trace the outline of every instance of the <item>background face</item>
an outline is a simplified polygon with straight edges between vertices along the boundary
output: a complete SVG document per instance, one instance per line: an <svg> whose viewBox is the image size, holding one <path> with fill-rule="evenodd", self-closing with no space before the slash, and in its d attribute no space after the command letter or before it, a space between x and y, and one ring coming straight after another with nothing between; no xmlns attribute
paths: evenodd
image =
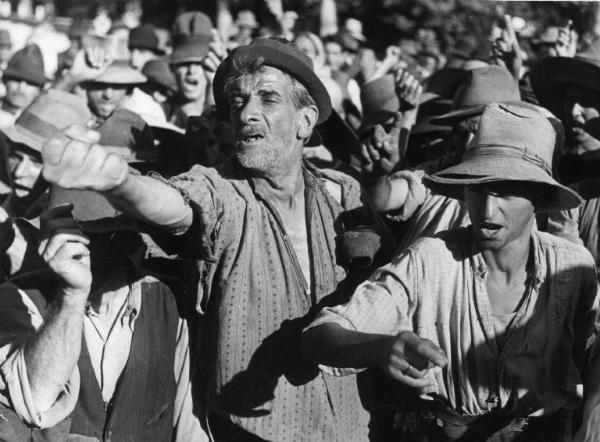
<svg viewBox="0 0 600 442"><path fill-rule="evenodd" d="M5 80L6 88L6 101L12 106L19 109L23 109L29 105L36 98L40 95L42 88L33 84L21 80L9 78Z"/></svg>

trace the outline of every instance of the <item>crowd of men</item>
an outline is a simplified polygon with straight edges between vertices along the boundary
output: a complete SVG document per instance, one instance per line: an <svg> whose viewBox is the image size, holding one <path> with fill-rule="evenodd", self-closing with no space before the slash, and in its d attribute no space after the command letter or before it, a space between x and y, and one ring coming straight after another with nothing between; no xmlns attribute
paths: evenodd
<svg viewBox="0 0 600 442"><path fill-rule="evenodd" d="M72 33L73 46L58 57L56 74L48 75L41 48L34 44L0 53L3 87L0 118L0 441L225 442L442 441L600 441L600 351L598 305L600 174L600 38L578 38L571 25L547 29L528 42L516 35L509 15L493 33L490 54L442 51L428 30L383 49L371 47L359 19L349 17L335 33L323 35L295 27L296 12L281 10L279 28L263 28L252 11L242 10L230 35L222 35L204 12L187 12L176 18L168 40L149 23L128 30L129 59L117 56L96 36ZM11 48L11 34L0 30L0 43Z"/></svg>

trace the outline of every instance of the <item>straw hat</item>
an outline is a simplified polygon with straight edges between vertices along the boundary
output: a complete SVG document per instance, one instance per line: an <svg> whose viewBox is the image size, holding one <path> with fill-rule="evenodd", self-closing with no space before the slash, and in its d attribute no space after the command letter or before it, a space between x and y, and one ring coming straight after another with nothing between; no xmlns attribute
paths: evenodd
<svg viewBox="0 0 600 442"><path fill-rule="evenodd" d="M493 65L469 71L467 78L458 89L453 99L452 107L452 111L431 120L432 124L444 126L453 126L458 122L469 118L481 114L485 105L496 102L516 101L520 101L520 94L517 83L509 72L503 67Z"/></svg>
<svg viewBox="0 0 600 442"><path fill-rule="evenodd" d="M128 62L124 60L116 60L108 66L104 72L89 81L91 83L121 84L126 85L131 85L142 84L146 82L147 78L139 72L130 66Z"/></svg>
<svg viewBox="0 0 600 442"><path fill-rule="evenodd" d="M536 202L536 211L541 212L571 209L577 207L582 201L577 193L553 179L551 169L554 150L556 142L556 133L550 121L541 113L529 106L525 107L520 104L493 103L484 107L477 134L463 156L462 163L423 178L424 184L435 192L456 199L462 199L464 186L506 181L522 182L526 185L535 185L544 189L542 201Z"/></svg>
<svg viewBox="0 0 600 442"><path fill-rule="evenodd" d="M318 125L328 119L331 113L331 101L328 93L324 85L314 71L312 60L305 54L292 45L274 39L264 38L257 38L249 45L237 47L221 64L215 74L213 90L218 113L225 119L229 119L229 107L225 89L225 85L228 78L235 73L235 67L237 60L263 57L264 65L274 67L291 75L307 88L308 92L315 101L319 110Z"/></svg>
<svg viewBox="0 0 600 442"><path fill-rule="evenodd" d="M59 131L73 124L85 125L90 118L91 114L85 101L75 95L58 90L50 89L32 102L21 114L17 119L14 125L1 130L12 142L23 144L35 150L40 152L45 141Z"/></svg>
<svg viewBox="0 0 600 442"><path fill-rule="evenodd" d="M574 57L550 57L543 59L532 67L530 71L531 86L541 105L547 108L557 116L562 116L564 101L567 90L570 86L580 86L595 91L600 91L600 38L596 37L586 48Z"/></svg>

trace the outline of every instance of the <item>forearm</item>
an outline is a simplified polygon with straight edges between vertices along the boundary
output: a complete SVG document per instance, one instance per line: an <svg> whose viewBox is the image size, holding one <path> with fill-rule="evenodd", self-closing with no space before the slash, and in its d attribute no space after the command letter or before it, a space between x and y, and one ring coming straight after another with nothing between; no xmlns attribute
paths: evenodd
<svg viewBox="0 0 600 442"><path fill-rule="evenodd" d="M76 366L80 352L82 340L82 329L85 304L87 297L83 296L65 296L57 300L47 321L33 338L25 343L23 351L31 393L39 410L46 410L52 406L70 378Z"/></svg>
<svg viewBox="0 0 600 442"><path fill-rule="evenodd" d="M395 337L388 335L364 333L346 329L337 324L327 323L308 330L303 333L303 353L306 358L320 364L333 367L350 368L362 368L381 364L385 359L391 344Z"/></svg>
<svg viewBox="0 0 600 442"><path fill-rule="evenodd" d="M158 180L148 177L129 174L122 184L109 192L104 193L105 197L117 208L147 223L175 234L185 233L191 225L193 217L192 210L179 192L174 188Z"/></svg>

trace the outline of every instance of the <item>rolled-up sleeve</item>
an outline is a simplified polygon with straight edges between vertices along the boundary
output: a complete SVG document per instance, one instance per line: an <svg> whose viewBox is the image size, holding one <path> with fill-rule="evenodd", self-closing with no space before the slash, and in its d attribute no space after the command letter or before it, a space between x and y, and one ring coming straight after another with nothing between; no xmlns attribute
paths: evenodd
<svg viewBox="0 0 600 442"><path fill-rule="evenodd" d="M54 426L70 415L74 409L78 398L80 383L79 372L77 366L55 402L49 409L43 410L38 408L32 396L29 383L27 369L24 356L23 344L27 338L31 337L43 324L43 320L38 310L26 293L9 283L0 286L0 353L0 402L13 409L22 420L29 425L39 428L46 428Z"/></svg>
<svg viewBox="0 0 600 442"><path fill-rule="evenodd" d="M367 281L359 285L349 301L345 304L332 307L327 307L320 311L316 318L305 330L313 328L326 324L336 324L349 330L366 333L394 335L403 330L412 330L411 318L416 308L417 300L417 268L414 262L415 258L412 249L408 249L392 260L389 264L378 269L373 274ZM358 372L352 368L339 368L319 366L324 372L335 375L342 375Z"/></svg>

